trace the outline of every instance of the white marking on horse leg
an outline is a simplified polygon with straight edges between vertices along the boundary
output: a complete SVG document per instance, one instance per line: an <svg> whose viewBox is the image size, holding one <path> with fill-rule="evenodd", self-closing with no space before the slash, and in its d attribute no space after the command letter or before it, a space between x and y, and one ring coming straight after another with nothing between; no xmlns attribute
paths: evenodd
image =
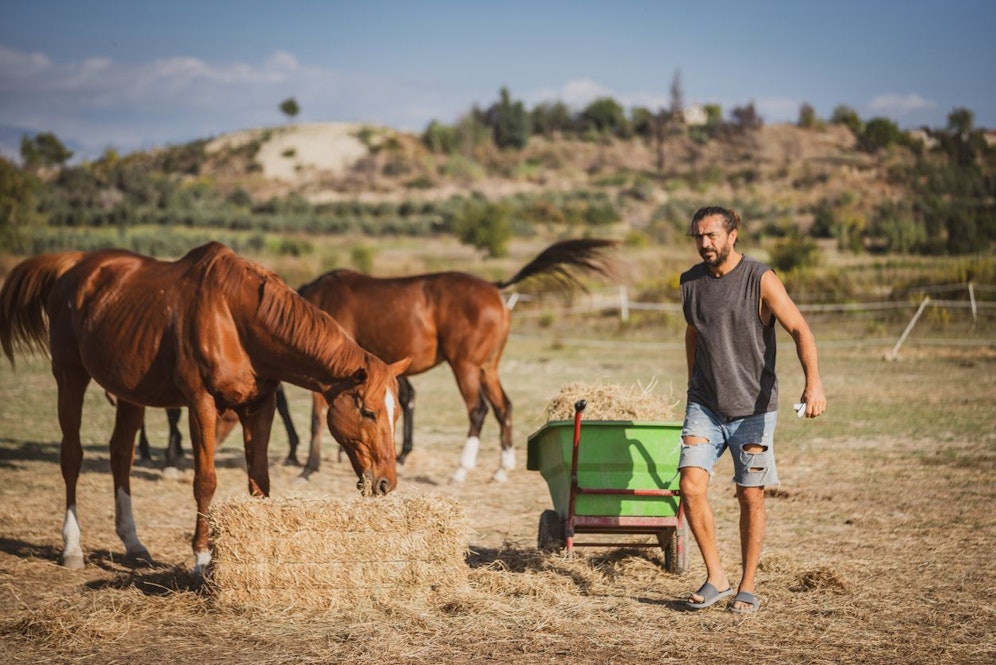
<svg viewBox="0 0 996 665"><path fill-rule="evenodd" d="M471 436L467 438L461 456L460 465L453 474L452 479L453 482L465 482L468 471L476 467L477 456L479 449L480 441L478 437Z"/></svg>
<svg viewBox="0 0 996 665"><path fill-rule="evenodd" d="M501 451L501 468L505 470L510 471L514 469L516 465L516 456L514 448L509 448Z"/></svg>
<svg viewBox="0 0 996 665"><path fill-rule="evenodd" d="M61 558L62 565L68 568L76 569L80 569L84 567L84 561L80 541L81 532L77 516L77 509L75 505L71 505L66 512L62 531L64 542L64 549Z"/></svg>
<svg viewBox="0 0 996 665"><path fill-rule="evenodd" d="M138 537L133 515L131 496L122 489L118 489L115 505L115 523L116 533L125 545L126 551L129 555L145 558L149 557L148 551Z"/></svg>
<svg viewBox="0 0 996 665"><path fill-rule="evenodd" d="M211 554L209 550L203 550L195 553L195 563L193 571L195 576L203 576L206 572L212 558Z"/></svg>
<svg viewBox="0 0 996 665"><path fill-rule="evenodd" d="M470 470L475 468L480 444L479 437L470 436L466 440L461 457L460 465L465 469Z"/></svg>

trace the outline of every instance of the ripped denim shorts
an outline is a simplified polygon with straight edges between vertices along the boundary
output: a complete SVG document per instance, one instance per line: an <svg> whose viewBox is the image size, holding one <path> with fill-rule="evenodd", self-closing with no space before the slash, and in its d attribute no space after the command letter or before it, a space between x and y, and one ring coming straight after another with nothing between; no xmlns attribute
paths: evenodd
<svg viewBox="0 0 996 665"><path fill-rule="evenodd" d="M716 414L706 406L695 403L688 403L681 435L682 442L678 467L699 467L713 473L713 467L726 449L730 449L734 467L734 483L746 487L777 486L778 480L773 444L773 435L777 420L776 411L735 419L727 419ZM707 443L687 445L683 441L685 436L705 438ZM760 444L765 449L754 453L743 450L749 444Z"/></svg>

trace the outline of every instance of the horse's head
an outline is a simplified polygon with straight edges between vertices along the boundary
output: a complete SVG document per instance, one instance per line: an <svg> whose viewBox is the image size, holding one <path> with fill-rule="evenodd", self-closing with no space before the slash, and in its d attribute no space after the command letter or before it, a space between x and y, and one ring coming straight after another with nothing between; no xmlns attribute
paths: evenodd
<svg viewBox="0 0 996 665"><path fill-rule="evenodd" d="M369 353L367 367L356 370L348 379L334 385L325 396L329 405L327 423L332 436L344 448L359 479L357 486L365 494L388 494L397 484L394 427L400 414L397 377L407 369L410 359L387 365Z"/></svg>

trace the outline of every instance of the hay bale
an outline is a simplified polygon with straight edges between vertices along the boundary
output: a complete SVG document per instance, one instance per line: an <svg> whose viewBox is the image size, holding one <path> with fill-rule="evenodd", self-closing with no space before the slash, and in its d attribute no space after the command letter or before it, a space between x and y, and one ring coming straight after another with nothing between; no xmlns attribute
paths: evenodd
<svg viewBox="0 0 996 665"><path fill-rule="evenodd" d="M586 420L674 421L678 416L679 402L668 389L666 394L655 391L657 381L652 381L645 387L638 383L627 387L615 384L576 382L563 386L558 394L546 405L547 420L574 420L574 406L577 401L583 399L588 403L582 415Z"/></svg>
<svg viewBox="0 0 996 665"><path fill-rule="evenodd" d="M465 560L469 530L462 506L452 498L441 496L394 496L371 498L290 497L261 499L248 497L234 498L214 506L208 515L214 552L208 582L219 604L280 611L333 609L378 602L424 598L434 593L451 591L466 585L468 572Z"/></svg>

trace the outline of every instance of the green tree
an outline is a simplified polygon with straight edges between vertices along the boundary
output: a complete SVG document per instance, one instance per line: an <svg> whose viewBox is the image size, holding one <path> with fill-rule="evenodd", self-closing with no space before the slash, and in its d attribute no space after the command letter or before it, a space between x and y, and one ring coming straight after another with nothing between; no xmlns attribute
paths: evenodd
<svg viewBox="0 0 996 665"><path fill-rule="evenodd" d="M493 137L496 145L500 148L512 148L521 149L527 144L530 132L530 116L521 101L513 101L507 87L502 87L500 91L500 101L491 107L486 115L489 124L493 130Z"/></svg>
<svg viewBox="0 0 996 665"><path fill-rule="evenodd" d="M757 113L753 101L746 105L734 107L731 112L732 124L742 132L746 132L758 129L763 125L763 121Z"/></svg>
<svg viewBox="0 0 996 665"><path fill-rule="evenodd" d="M0 157L0 248L5 249L9 248L12 241L16 239L18 228L30 225L36 218L36 191L38 184L36 179L22 171L6 159Z"/></svg>
<svg viewBox="0 0 996 665"><path fill-rule="evenodd" d="M507 255L507 244L512 235L507 209L500 204L485 202L469 202L453 222L454 231L461 242L472 246L477 249L485 251L489 257L499 257Z"/></svg>
<svg viewBox="0 0 996 665"><path fill-rule="evenodd" d="M654 138L654 131L655 115L650 109L640 106L630 110L630 123L635 135L648 139Z"/></svg>
<svg viewBox="0 0 996 665"><path fill-rule="evenodd" d="M712 103L704 104L704 111L705 109L707 119L706 126L712 128L719 126L722 122L722 107L718 104Z"/></svg>
<svg viewBox="0 0 996 665"><path fill-rule="evenodd" d="M953 110L948 116L948 121L947 130L953 134L964 137L970 134L974 129L974 114L971 110L961 107Z"/></svg>
<svg viewBox="0 0 996 665"><path fill-rule="evenodd" d="M864 150L870 153L875 153L892 145L904 143L904 135L895 122L887 118L877 117L868 121L859 137L859 146Z"/></svg>
<svg viewBox="0 0 996 665"><path fill-rule="evenodd" d="M627 133L628 124L625 115L624 109L613 99L609 97L604 97L595 100L582 111L581 117L585 125L600 133L607 134L622 135Z"/></svg>
<svg viewBox="0 0 996 665"><path fill-rule="evenodd" d="M458 135L457 131L454 127L444 125L433 119L428 126L422 136L422 142L429 150L435 153L448 154L455 152L459 144Z"/></svg>
<svg viewBox="0 0 996 665"><path fill-rule="evenodd" d="M279 110L288 117L288 119L292 121L299 114L300 110L298 103L294 97L289 97L282 102L279 107Z"/></svg>
<svg viewBox="0 0 996 665"><path fill-rule="evenodd" d="M857 138L863 132L863 123L858 114L855 110L845 105L838 105L834 110L830 122L833 124L841 124L847 126Z"/></svg>
<svg viewBox="0 0 996 665"><path fill-rule="evenodd" d="M544 103L536 105L530 115L532 132L549 138L570 131L573 127L573 119L569 109L563 102L558 101L553 103Z"/></svg>
<svg viewBox="0 0 996 665"><path fill-rule="evenodd" d="M33 170L40 168L56 166L60 167L73 156L73 152L68 150L55 134L48 132L38 134L32 138L26 136L22 137L20 153L26 169Z"/></svg>
<svg viewBox="0 0 996 665"><path fill-rule="evenodd" d="M815 110L809 103L803 103L800 108L798 123L798 127L810 129L816 126L816 122L817 122Z"/></svg>

